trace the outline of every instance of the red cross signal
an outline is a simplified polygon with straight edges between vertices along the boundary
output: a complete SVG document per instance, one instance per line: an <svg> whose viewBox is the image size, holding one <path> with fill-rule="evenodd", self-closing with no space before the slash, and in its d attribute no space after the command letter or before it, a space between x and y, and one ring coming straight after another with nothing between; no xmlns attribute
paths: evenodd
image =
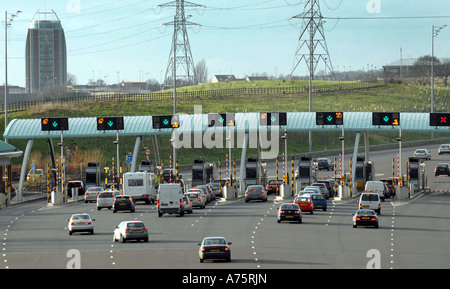
<svg viewBox="0 0 450 289"><path fill-rule="evenodd" d="M447 123L447 117L441 117L441 123Z"/></svg>

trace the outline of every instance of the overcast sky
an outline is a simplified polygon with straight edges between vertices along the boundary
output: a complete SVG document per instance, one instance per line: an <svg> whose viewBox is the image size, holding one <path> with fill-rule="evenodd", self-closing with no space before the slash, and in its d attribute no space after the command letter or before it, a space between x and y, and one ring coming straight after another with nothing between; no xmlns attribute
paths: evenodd
<svg viewBox="0 0 450 289"><path fill-rule="evenodd" d="M168 61L174 27L161 25L173 21L175 7L153 7L172 1L154 0L26 0L9 1L2 0L0 44L0 83L4 84L4 12L12 13L21 10L8 29L8 84L25 86L25 45L28 26L37 11L55 11L61 21L66 37L68 56L68 72L76 76L78 84L86 84L91 78L102 79L110 84L120 81L136 81L151 78L163 81ZM187 21L200 24L187 30L195 64L204 58L209 72L209 80L215 74L234 74L238 79L254 73L266 73L271 76L288 75L292 69L301 29L301 19L288 19L303 12L306 0L198 0L189 2L206 6L201 8L186 7L186 15L191 15ZM431 55L432 26L450 25L450 2L445 0L320 0L321 12L325 19L324 28L331 61L335 71L367 69L380 69L384 66L399 59L402 48L403 58ZM450 58L450 26L442 30L435 39L435 55L440 58ZM296 71L295 75L306 75L306 65L300 65Z"/></svg>

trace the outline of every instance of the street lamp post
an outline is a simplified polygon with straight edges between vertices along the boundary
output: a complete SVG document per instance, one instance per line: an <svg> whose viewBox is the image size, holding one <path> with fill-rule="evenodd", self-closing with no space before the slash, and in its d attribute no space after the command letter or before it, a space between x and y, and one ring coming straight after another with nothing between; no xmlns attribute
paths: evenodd
<svg viewBox="0 0 450 289"><path fill-rule="evenodd" d="M448 25L436 26L433 25L432 28L432 49L431 68L431 111L433 114L434 110L434 38L437 37L440 31Z"/></svg>
<svg viewBox="0 0 450 289"><path fill-rule="evenodd" d="M8 86L8 69L7 52L8 48L7 43L8 38L7 37L7 31L9 26L11 26L11 23L16 16L22 11L18 10L13 14L9 14L10 16L9 20L8 18L8 13L9 12L5 11L5 88L4 86L5 93L4 100L5 120L5 131L8 124L8 108L7 104ZM7 142L7 140L4 141Z"/></svg>

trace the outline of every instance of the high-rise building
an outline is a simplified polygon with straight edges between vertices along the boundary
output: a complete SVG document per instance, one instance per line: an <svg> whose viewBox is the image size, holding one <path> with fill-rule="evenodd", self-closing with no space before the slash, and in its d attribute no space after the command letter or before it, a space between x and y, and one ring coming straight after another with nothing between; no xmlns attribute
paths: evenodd
<svg viewBox="0 0 450 289"><path fill-rule="evenodd" d="M37 11L30 23L27 36L26 47L26 88L28 93L35 93L45 89L64 85L67 80L67 58L65 37L61 22L54 11L50 12L41 12Z"/></svg>

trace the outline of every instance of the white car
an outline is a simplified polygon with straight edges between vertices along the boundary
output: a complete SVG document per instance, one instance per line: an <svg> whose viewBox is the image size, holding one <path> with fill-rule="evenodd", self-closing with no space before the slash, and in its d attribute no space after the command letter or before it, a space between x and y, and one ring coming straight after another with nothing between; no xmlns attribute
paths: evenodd
<svg viewBox="0 0 450 289"><path fill-rule="evenodd" d="M381 212L381 201L379 195L376 193L369 193L365 192L361 194L359 201L359 208L362 209L370 209L376 211L379 215Z"/></svg>
<svg viewBox="0 0 450 289"><path fill-rule="evenodd" d="M72 235L72 233L77 232L89 232L90 234L94 234L94 223L95 219L92 219L89 214L85 213L81 214L73 214L69 220L68 221L68 227L69 235Z"/></svg>
<svg viewBox="0 0 450 289"><path fill-rule="evenodd" d="M363 192L373 193L377 193L383 201L387 198L390 198L390 193L385 183L381 181L367 181L365 185L365 191Z"/></svg>
<svg viewBox="0 0 450 289"><path fill-rule="evenodd" d="M414 153L414 157L421 159L431 160L431 153L426 149L416 149Z"/></svg>
<svg viewBox="0 0 450 289"><path fill-rule="evenodd" d="M438 149L438 154L441 155L445 153L450 153L450 144L442 144Z"/></svg>
<svg viewBox="0 0 450 289"><path fill-rule="evenodd" d="M120 240L123 244L129 240L143 240L144 242L148 242L148 229L142 221L123 221L117 226L115 228L113 235L113 241L116 242Z"/></svg>

